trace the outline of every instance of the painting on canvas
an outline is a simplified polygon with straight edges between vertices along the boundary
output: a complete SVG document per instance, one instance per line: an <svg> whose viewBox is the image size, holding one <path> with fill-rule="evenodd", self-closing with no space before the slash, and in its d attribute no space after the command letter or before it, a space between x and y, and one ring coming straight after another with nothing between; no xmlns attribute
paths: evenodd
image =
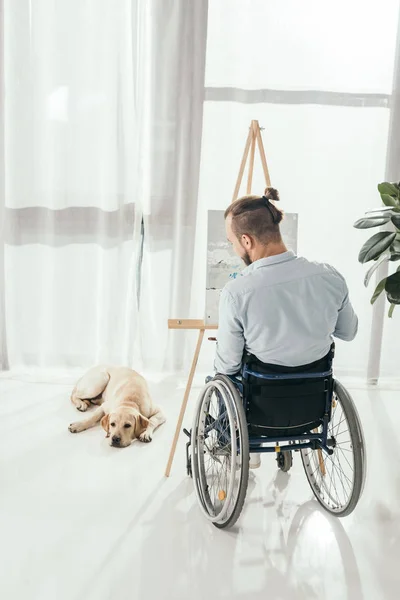
<svg viewBox="0 0 400 600"><path fill-rule="evenodd" d="M244 268L244 264L240 258L234 253L230 243L226 239L224 216L224 210L210 210L208 214L207 266L206 297L206 323L214 325L218 324L218 314L219 298L222 290L226 283L240 275L241 270ZM298 223L298 217L297 213L285 213L285 217L280 226L283 239L287 247L297 253Z"/></svg>

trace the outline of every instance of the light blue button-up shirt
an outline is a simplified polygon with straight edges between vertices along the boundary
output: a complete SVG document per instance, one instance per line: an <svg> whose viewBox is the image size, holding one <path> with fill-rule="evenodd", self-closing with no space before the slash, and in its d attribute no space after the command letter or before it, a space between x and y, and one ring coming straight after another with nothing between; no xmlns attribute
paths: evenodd
<svg viewBox="0 0 400 600"><path fill-rule="evenodd" d="M318 360L327 354L332 343L332 336L348 341L353 340L357 332L358 320L349 299L348 289L344 278L330 265L311 262L289 251L278 255L258 260L245 269L240 277L228 283L223 290L220 298L217 352L214 366L216 371L225 374L234 374L240 370L244 350L254 355L263 362L287 366L299 366Z"/></svg>

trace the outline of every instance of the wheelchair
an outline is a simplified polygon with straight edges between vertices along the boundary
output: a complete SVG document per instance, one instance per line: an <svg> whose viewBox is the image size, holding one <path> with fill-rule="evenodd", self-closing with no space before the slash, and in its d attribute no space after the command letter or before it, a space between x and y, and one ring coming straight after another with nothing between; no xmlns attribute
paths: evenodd
<svg viewBox="0 0 400 600"><path fill-rule="evenodd" d="M186 446L187 472L193 479L199 505L206 518L217 528L233 527L240 515L244 504L248 485L250 453L275 453L279 469L286 472L291 469L293 452L299 452L308 482L317 500L327 512L340 517L348 516L355 508L363 491L366 469L365 446L362 428L356 408L348 391L333 375L334 345L328 355L312 364L291 368L262 363L253 355L245 355L240 376L231 377L219 374L207 379L198 399L191 431L184 430L190 439Z"/></svg>

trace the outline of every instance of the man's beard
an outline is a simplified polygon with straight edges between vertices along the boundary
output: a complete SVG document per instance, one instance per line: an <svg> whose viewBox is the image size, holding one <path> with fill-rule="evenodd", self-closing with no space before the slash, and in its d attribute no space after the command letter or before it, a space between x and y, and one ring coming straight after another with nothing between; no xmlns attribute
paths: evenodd
<svg viewBox="0 0 400 600"><path fill-rule="evenodd" d="M245 253L242 257L241 257L246 266L250 266L252 264L252 260L246 250Z"/></svg>

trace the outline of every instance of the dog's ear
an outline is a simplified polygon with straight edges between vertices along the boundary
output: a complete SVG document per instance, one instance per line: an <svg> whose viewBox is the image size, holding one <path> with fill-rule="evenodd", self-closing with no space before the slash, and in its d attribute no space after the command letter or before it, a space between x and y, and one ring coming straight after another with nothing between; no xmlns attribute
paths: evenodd
<svg viewBox="0 0 400 600"><path fill-rule="evenodd" d="M104 416L103 417L101 420L101 425L106 432L106 437L108 437L110 436L109 423L109 416L108 414Z"/></svg>
<svg viewBox="0 0 400 600"><path fill-rule="evenodd" d="M135 430L136 437L139 437L147 428L149 424L149 420L145 417L143 415L139 414L136 420L136 432Z"/></svg>

